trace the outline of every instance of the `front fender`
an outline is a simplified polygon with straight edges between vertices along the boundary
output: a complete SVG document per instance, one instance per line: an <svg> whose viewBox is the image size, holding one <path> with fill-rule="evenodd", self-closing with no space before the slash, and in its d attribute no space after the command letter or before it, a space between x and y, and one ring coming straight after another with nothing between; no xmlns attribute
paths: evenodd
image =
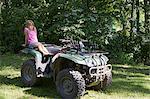
<svg viewBox="0 0 150 99"><path fill-rule="evenodd" d="M55 55L52 59L52 63L54 63L56 59L60 57L65 58L74 62L75 63L83 65L87 65L87 66L91 67L99 65L106 65L107 64L108 58L104 55L96 55L94 56L89 54L85 55L87 54L83 55L77 54L69 54L59 53Z"/></svg>
<svg viewBox="0 0 150 99"><path fill-rule="evenodd" d="M81 64L85 65L86 64L85 57L84 57L80 55L75 55L69 54L59 53L55 55L52 59L52 63L54 63L56 59L61 57L62 58L63 58L73 61L74 63Z"/></svg>

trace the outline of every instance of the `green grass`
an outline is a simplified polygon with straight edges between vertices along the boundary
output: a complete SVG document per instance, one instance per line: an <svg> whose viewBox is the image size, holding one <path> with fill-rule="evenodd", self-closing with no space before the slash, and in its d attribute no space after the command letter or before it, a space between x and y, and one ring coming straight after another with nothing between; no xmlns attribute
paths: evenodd
<svg viewBox="0 0 150 99"><path fill-rule="evenodd" d="M56 99L60 98L59 94L57 92L54 82L50 79L41 79L40 84L39 86L33 87L25 87L22 83L20 79L20 67L21 65L28 57L20 55L10 54L6 54L8 55L4 55L0 56L0 99L36 99L38 98L43 99L47 98L52 99ZM107 89L104 91L98 91L88 90L86 95L82 96L81 99L150 99L150 66L139 66L117 65L113 65L113 81L112 86L111 86Z"/></svg>

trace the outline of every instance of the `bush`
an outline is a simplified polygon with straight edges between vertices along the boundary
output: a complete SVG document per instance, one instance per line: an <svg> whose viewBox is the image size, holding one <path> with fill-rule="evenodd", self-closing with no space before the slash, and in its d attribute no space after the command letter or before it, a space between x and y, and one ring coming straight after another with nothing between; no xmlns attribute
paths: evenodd
<svg viewBox="0 0 150 99"><path fill-rule="evenodd" d="M145 42L147 43L142 44L140 49L139 52L135 53L134 56L134 61L135 59L137 63L144 63L146 65L150 65L150 42Z"/></svg>
<svg viewBox="0 0 150 99"><path fill-rule="evenodd" d="M28 19L26 18L31 16L26 16L29 14L29 15L33 15L30 13L29 13L28 8L19 9L17 8L12 8L10 9L3 9L2 12L2 18L3 18L1 23L2 29L1 34L2 38L1 36L1 42L2 46L4 46L6 48L5 51L11 51L16 52L20 47L20 45L24 43L23 27L24 27L23 25L25 21L25 19ZM28 14L26 15L24 14ZM25 13L22 13L23 12Z"/></svg>
<svg viewBox="0 0 150 99"><path fill-rule="evenodd" d="M110 59L111 63L114 63L117 64L115 63L120 64L134 64L135 63L133 59L133 53L132 53L118 52L110 55L111 58Z"/></svg>
<svg viewBox="0 0 150 99"><path fill-rule="evenodd" d="M108 38L108 44L106 45L106 49L107 49L109 53L110 51L110 58L112 63L128 64L129 64L133 63L134 65L134 61L133 57L134 53L134 49L135 45L130 42L132 42L129 37L123 34L123 31L118 31L120 32L116 32L111 36L113 37Z"/></svg>

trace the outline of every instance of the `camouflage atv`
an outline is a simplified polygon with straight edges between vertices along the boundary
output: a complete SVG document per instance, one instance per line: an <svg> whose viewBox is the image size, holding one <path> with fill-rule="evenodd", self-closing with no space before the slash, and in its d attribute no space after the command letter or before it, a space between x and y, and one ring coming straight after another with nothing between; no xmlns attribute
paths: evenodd
<svg viewBox="0 0 150 99"><path fill-rule="evenodd" d="M103 89L110 85L112 81L112 75L111 70L112 72L112 66L108 63L108 59L103 53L91 51L86 50L84 45L83 42L75 42L71 40L66 40L62 39L61 41L63 44L63 46L59 46L51 44L45 44L46 47L51 54L50 56L44 56L38 51L39 50L26 48L21 51L24 53L29 54L35 57L24 62L21 68L21 77L24 84L28 86L32 86L35 85L39 77L45 77L50 78L52 77L56 85L57 90L63 99L71 99L84 95L86 88L91 88L91 87L97 90Z"/></svg>

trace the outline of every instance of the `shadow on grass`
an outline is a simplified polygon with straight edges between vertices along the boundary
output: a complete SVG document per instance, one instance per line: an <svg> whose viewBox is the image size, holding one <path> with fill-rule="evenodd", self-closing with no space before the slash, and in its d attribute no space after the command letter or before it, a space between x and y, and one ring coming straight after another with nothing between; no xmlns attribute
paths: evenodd
<svg viewBox="0 0 150 99"><path fill-rule="evenodd" d="M23 86L22 82L19 80L22 78L18 77L14 78L9 78L8 76L4 76L0 75L0 84L3 85L1 84L10 85L14 85L22 88Z"/></svg>
<svg viewBox="0 0 150 99"><path fill-rule="evenodd" d="M134 77L145 77L142 75L129 75L127 72L123 74L118 73L116 74L113 73L113 78L121 78Z"/></svg>
<svg viewBox="0 0 150 99"><path fill-rule="evenodd" d="M112 93L112 94L116 92L118 93L122 93L126 92L130 94L130 93L132 94L133 92L133 94L137 93L136 94L140 93L141 94L145 94L149 95L150 94L150 90L148 88L144 87L145 84L148 83L146 84L150 83L150 81L148 79L144 79L145 76L148 75L149 75L149 69L134 68L132 67L128 68L122 67L115 67L114 65L113 70L114 71L123 71L125 73L123 74L118 72L117 74L114 72L113 73L113 81L112 86L111 86L103 92L107 94L108 93ZM136 73L145 74L143 75L136 75ZM133 75L129 75L129 72L134 73Z"/></svg>
<svg viewBox="0 0 150 99"><path fill-rule="evenodd" d="M40 78L38 85L34 86L36 87L30 87L32 88L24 91L26 94L30 94L35 96L48 98L59 99L60 97L57 92L55 85L55 84L52 79L50 79L42 78L41 80Z"/></svg>
<svg viewBox="0 0 150 99"><path fill-rule="evenodd" d="M39 83L35 85L37 86L31 87L25 87L21 81L21 78L19 77L13 78L9 78L6 76L4 76L0 75L0 85L4 84L9 86L10 85L14 85L21 88L25 88L26 89L22 91L26 94L29 94L34 96L47 98L51 98L55 99L55 98L59 99L60 97L57 93L57 91L55 85L55 84L52 79L40 78L38 82Z"/></svg>
<svg viewBox="0 0 150 99"><path fill-rule="evenodd" d="M1 70L7 67L10 67L14 69L20 69L20 67L23 63L25 61L30 58L30 57L26 55L14 54L7 54L9 55L5 54L7 55L2 55L0 58L0 70Z"/></svg>
<svg viewBox="0 0 150 99"><path fill-rule="evenodd" d="M37 86L33 87L25 87L21 81L20 79L21 79L20 77L10 78L9 77L0 75L0 85L4 85L3 84L10 86L8 85L15 85L17 87L23 88L23 92L28 95L31 95L39 97L48 98L57 99L61 99L58 93L57 92L55 85L55 83L51 80L53 79L48 79L44 78L40 79L40 80ZM116 92L119 93L124 93L124 92L136 94L140 93L143 94L149 94L150 92L150 90L146 88L145 88L140 84L147 82L145 79L145 81L141 81L140 79L133 80L129 80L124 78L120 79L121 78L116 76L113 81L113 82L112 86L108 87L109 88L105 91L102 91L107 94L111 93L112 94Z"/></svg>
<svg viewBox="0 0 150 99"><path fill-rule="evenodd" d="M130 67L115 67L114 65L113 70L120 71L122 71L134 73L138 73L146 75L149 75L150 73L150 68L148 69L144 68L140 68Z"/></svg>
<svg viewBox="0 0 150 99"><path fill-rule="evenodd" d="M126 80L117 80L113 81L112 87L111 85L110 88L107 88L109 89L103 92L108 93L112 93L112 94L116 92L118 93L122 93L127 92L129 94L136 94L134 93L139 94L137 93L141 94L145 94L149 95L150 94L150 90L147 88L146 88L142 85L140 84L144 83L143 84L147 81L143 81L139 82L141 81L135 83L133 80L129 80L129 82L126 78Z"/></svg>

